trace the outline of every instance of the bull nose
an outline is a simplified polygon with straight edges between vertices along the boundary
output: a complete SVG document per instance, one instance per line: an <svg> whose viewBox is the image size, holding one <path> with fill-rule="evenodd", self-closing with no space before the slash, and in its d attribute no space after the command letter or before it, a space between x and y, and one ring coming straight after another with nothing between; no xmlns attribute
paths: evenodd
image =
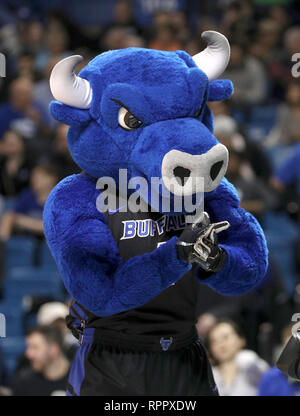
<svg viewBox="0 0 300 416"><path fill-rule="evenodd" d="M210 176L212 180L213 182L219 174L223 166L224 161L220 161L213 164L210 170Z"/></svg>
<svg viewBox="0 0 300 416"><path fill-rule="evenodd" d="M176 179L179 184L179 185L184 186L186 181L189 177L191 173L190 169L187 169L181 166L176 166L178 167L174 168L173 172Z"/></svg>
<svg viewBox="0 0 300 416"><path fill-rule="evenodd" d="M173 149L165 154L162 161L161 172L163 181L166 188L175 195L182 196L187 196L204 192L210 192L216 188L224 176L226 171L228 160L228 151L224 145L218 143L206 152L201 154L195 155Z"/></svg>

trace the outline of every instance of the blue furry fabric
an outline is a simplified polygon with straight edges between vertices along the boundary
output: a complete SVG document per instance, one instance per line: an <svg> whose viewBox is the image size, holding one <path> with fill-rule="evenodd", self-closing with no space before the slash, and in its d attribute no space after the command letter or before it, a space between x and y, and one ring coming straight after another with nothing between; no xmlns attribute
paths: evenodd
<svg viewBox="0 0 300 416"><path fill-rule="evenodd" d="M128 179L139 175L150 181L150 177L161 177L161 168L164 155L174 149L194 155L203 155L219 143L213 134L213 118L206 101L215 101L229 98L233 92L233 86L229 80L217 80L210 83L204 72L197 68L191 56L182 51L168 52L135 48L129 48L124 50L110 51L97 56L78 75L88 80L93 90L92 106L86 110L71 107L56 101L52 102L50 108L54 118L69 125L68 144L73 159L86 172L94 178L110 176L118 183L119 169L128 169ZM143 305L179 279L192 268L176 257L176 236L153 251L123 261L118 253L118 248L103 214L96 209L96 202L99 192L88 176L80 174L68 177L58 184L48 198L44 212L44 226L46 238L67 289L78 302L98 316L106 316ZM210 215L213 222L225 220L230 221L231 227L219 235L219 242L228 255L224 268L219 272L202 281L221 293L231 295L244 293L252 288L264 277L267 267L267 249L263 233L254 217L239 207L239 200L235 189L225 178L214 191L205 194L205 209ZM142 122L142 127L127 131L118 124L118 111L123 105Z"/></svg>

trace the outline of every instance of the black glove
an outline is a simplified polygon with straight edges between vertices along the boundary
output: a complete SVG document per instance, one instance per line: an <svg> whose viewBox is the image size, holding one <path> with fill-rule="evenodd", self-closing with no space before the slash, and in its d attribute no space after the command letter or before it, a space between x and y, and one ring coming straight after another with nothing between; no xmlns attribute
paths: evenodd
<svg viewBox="0 0 300 416"><path fill-rule="evenodd" d="M219 271L223 268L226 258L226 253L222 248L218 246L216 234L227 229L230 225L228 221L224 221L212 224L211 225L209 215L204 211L202 221L199 223L193 224L189 226L183 231L178 239L176 247L177 247L177 253L179 258L184 260L188 263L195 263L199 264L201 268L208 272L212 272L214 273Z"/></svg>

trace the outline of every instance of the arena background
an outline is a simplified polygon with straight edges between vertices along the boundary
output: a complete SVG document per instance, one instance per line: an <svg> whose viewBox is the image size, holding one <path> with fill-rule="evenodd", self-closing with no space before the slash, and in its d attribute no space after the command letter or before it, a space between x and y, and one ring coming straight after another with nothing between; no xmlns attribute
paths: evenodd
<svg viewBox="0 0 300 416"><path fill-rule="evenodd" d="M2 0L0 4L0 51L5 58L6 76L0 79L0 311L0 376L1 395L18 394L17 388L27 367L34 364L35 355L24 357L27 330L35 324L57 325L67 346L69 360L77 344L65 328L62 320L66 312L62 303L68 304L69 300L43 237L41 217L44 201L58 180L79 170L70 157L66 144L66 126L58 123L49 115L48 106L52 98L49 88L49 75L54 64L64 57L74 54L84 55L83 67L91 58L103 51L135 46L169 50L183 49L192 55L203 49L200 33L207 29L218 30L229 38L232 50L231 62L223 76L234 81L235 94L229 101L210 104L215 117L215 134L230 150L230 162L227 177L237 187L241 200L241 205L255 215L264 229L270 252L270 265L265 281L251 292L239 297L225 297L217 294L205 286L199 286L199 298L197 311L199 336L205 338L208 330L218 318L231 318L244 330L248 347L272 367L282 347L282 336L292 323L292 314L300 312L299 252L300 140L300 72L294 55L300 51L299 2L286 0L215 0L147 0L117 1L95 0L45 1ZM41 305L50 302L61 302L46 306L50 309L40 310ZM38 395L41 391L32 389L30 395ZM6 319L6 335L4 325Z"/></svg>

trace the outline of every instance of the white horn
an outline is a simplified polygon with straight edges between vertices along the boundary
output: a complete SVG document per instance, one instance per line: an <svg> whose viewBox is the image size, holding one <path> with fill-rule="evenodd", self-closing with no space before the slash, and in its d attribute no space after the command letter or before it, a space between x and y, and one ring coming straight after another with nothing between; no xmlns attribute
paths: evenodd
<svg viewBox="0 0 300 416"><path fill-rule="evenodd" d="M220 33L215 31L206 31L202 33L201 37L207 41L207 45L206 49L197 54L193 56L193 58L197 65L207 76L210 82L211 81L217 78L223 73L227 66L229 61L230 55L230 46L228 41L226 37Z"/></svg>
<svg viewBox="0 0 300 416"><path fill-rule="evenodd" d="M82 109L86 109L90 108L92 97L92 89L88 81L76 75L74 71L77 64L83 60L83 57L79 55L73 55L58 62L54 67L51 73L50 80L50 89L55 99L70 106Z"/></svg>

